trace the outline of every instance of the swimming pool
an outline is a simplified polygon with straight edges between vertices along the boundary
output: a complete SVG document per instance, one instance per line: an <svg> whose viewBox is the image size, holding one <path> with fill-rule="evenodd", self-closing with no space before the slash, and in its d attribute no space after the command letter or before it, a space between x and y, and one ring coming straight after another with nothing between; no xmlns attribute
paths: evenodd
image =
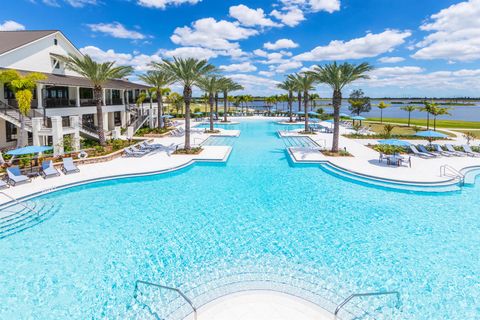
<svg viewBox="0 0 480 320"><path fill-rule="evenodd" d="M141 279L181 288L199 305L230 290L242 290L260 287L282 290L310 299L329 308L354 291L399 290L402 300L395 319L480 319L480 267L478 255L480 244L480 184L458 192L439 195L396 192L354 184L327 174L317 166L293 167L289 165L283 142L275 133L281 128L272 122L249 120L238 125L241 131L227 165L199 164L180 171L156 176L123 179L80 186L46 195L33 200L55 207L55 214L43 223L0 241L0 319L151 319L149 313L133 297L135 281ZM138 298L159 312L173 313L176 320L186 309L174 303L169 306L158 302L159 294L152 288L142 288L144 295ZM381 319L391 319L391 309L379 309L375 314ZM362 307L384 305L375 299L365 299Z"/></svg>

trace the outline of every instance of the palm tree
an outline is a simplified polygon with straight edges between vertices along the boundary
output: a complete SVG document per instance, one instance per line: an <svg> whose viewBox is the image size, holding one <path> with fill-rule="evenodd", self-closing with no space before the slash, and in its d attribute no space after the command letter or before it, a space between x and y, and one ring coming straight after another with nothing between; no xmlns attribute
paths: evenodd
<svg viewBox="0 0 480 320"><path fill-rule="evenodd" d="M376 106L380 109L381 115L381 123L383 123L383 110L387 108L388 106L389 108L389 105L382 101Z"/></svg>
<svg viewBox="0 0 480 320"><path fill-rule="evenodd" d="M33 97L33 90L35 90L37 82L47 78L44 74L33 72L23 76L15 70L6 70L4 71L0 71L0 83L6 83L7 85L14 94L17 101L20 117L20 136L17 140L17 148L22 146L27 141L25 127L25 116L27 116L31 109L31 104Z"/></svg>
<svg viewBox="0 0 480 320"><path fill-rule="evenodd" d="M272 106L276 103L277 99L276 96L270 96L265 98L265 103L268 110L268 114L270 115L271 114L271 110Z"/></svg>
<svg viewBox="0 0 480 320"><path fill-rule="evenodd" d="M182 109L183 103L183 97L179 94L175 92L174 92L170 94L169 93L168 100L171 105L175 107L177 116L178 117L179 112L180 114L180 109ZM182 111L183 113L183 110Z"/></svg>
<svg viewBox="0 0 480 320"><path fill-rule="evenodd" d="M324 66L316 66L311 73L318 82L329 85L333 89L332 103L334 110L334 130L332 146L332 152L338 152L339 146L339 131L340 109L342 101L342 91L345 86L359 79L368 79L367 72L373 70L373 67L367 63L363 63L356 65L348 63L344 63L340 65L335 62Z"/></svg>
<svg viewBox="0 0 480 320"><path fill-rule="evenodd" d="M311 95L310 93L310 100L312 101L312 105L311 110L316 109L317 105L317 100L320 99L320 95L316 93L312 93Z"/></svg>
<svg viewBox="0 0 480 320"><path fill-rule="evenodd" d="M183 87L183 94L185 106L185 150L191 150L190 137L190 106L192 98L192 87L196 85L198 80L202 77L210 74L215 71L215 67L213 65L209 64L207 60L201 60L193 58L186 58L186 59L174 57L173 61L169 61L167 60L161 63L154 63L157 68L172 76L175 82L181 84Z"/></svg>
<svg viewBox="0 0 480 320"><path fill-rule="evenodd" d="M156 91L157 102L158 110L157 114L158 118L158 126L160 129L163 128L163 95L167 86L173 84L173 78L171 75L161 71L153 70L154 71L149 71L145 74L139 76L140 79L150 86L152 86Z"/></svg>
<svg viewBox="0 0 480 320"><path fill-rule="evenodd" d="M289 122L294 122L293 119L293 93L296 89L295 82L288 78L287 78L281 83L277 84L277 88L284 90L288 92L288 100L289 118Z"/></svg>
<svg viewBox="0 0 480 320"><path fill-rule="evenodd" d="M432 114L432 110L438 106L439 105L433 102L423 101L424 106L419 108L420 111L423 111L427 113L427 130L429 129L430 121L430 114Z"/></svg>
<svg viewBox="0 0 480 320"><path fill-rule="evenodd" d="M227 116L228 110L228 102L230 97L228 95L229 93L234 91L243 90L244 88L243 86L233 81L232 79L228 78L222 78L220 83L221 91L223 91L224 109L224 117L223 122L228 122Z"/></svg>
<svg viewBox="0 0 480 320"><path fill-rule="evenodd" d="M410 127L411 119L411 113L416 110L416 107L415 106L407 105L409 106L405 106L401 107L401 110L408 112L408 127Z"/></svg>
<svg viewBox="0 0 480 320"><path fill-rule="evenodd" d="M443 107L433 106L430 113L434 116L434 131L436 131L436 122L437 116L444 115L451 115L449 112L450 109L448 108Z"/></svg>
<svg viewBox="0 0 480 320"><path fill-rule="evenodd" d="M129 66L114 66L116 62L107 62L99 63L93 60L90 56L86 55L81 57L70 55L67 57L60 58L64 61L66 68L79 74L86 78L92 83L94 99L96 103L97 118L98 126L97 130L99 138L99 142L102 147L106 145L104 128L103 127L103 109L102 105L103 95L103 85L110 80L124 78L133 72L133 68Z"/></svg>
<svg viewBox="0 0 480 320"><path fill-rule="evenodd" d="M199 78L197 82L198 87L205 92L208 99L208 103L210 107L210 131L214 131L214 120L213 116L214 110L214 104L217 94L216 94L220 88L221 83L220 79L216 76L207 75L207 76Z"/></svg>
<svg viewBox="0 0 480 320"><path fill-rule="evenodd" d="M304 132L310 132L309 125L308 109L309 97L309 91L314 89L314 85L316 81L315 77L310 73L303 73L301 74L290 75L289 78L290 80L295 82L296 87L299 92L303 92L303 96L305 116L305 127Z"/></svg>

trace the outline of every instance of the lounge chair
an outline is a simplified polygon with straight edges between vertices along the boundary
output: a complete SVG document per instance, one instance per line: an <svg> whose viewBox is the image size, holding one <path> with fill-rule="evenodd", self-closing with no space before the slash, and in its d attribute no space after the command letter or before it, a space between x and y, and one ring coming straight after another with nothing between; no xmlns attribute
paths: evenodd
<svg viewBox="0 0 480 320"><path fill-rule="evenodd" d="M135 152L139 153L143 153L145 155L151 152L151 150L141 149L137 148L137 146L133 145L135 146L132 146L129 148Z"/></svg>
<svg viewBox="0 0 480 320"><path fill-rule="evenodd" d="M0 189L4 189L9 187L9 186L5 181L1 180L0 181Z"/></svg>
<svg viewBox="0 0 480 320"><path fill-rule="evenodd" d="M62 171L65 173L63 174L68 174L80 172L80 171L76 165L74 163L72 158L70 157L66 158L63 158Z"/></svg>
<svg viewBox="0 0 480 320"><path fill-rule="evenodd" d="M40 174L44 179L57 176L60 176L60 172L53 166L53 161L51 160L47 161L43 161L42 164L42 168L40 172Z"/></svg>
<svg viewBox="0 0 480 320"><path fill-rule="evenodd" d="M476 152L473 151L469 145L463 145L462 147L465 153L469 156L476 157L480 157L480 153Z"/></svg>
<svg viewBox="0 0 480 320"><path fill-rule="evenodd" d="M31 181L31 179L24 175L22 175L18 166L13 166L9 168L7 168L7 170L8 182L12 185L14 186L20 183L32 182Z"/></svg>
<svg viewBox="0 0 480 320"><path fill-rule="evenodd" d="M129 147L124 149L124 156L127 157L141 157L145 155L147 153L135 151L131 148Z"/></svg>
<svg viewBox="0 0 480 320"><path fill-rule="evenodd" d="M428 151L424 145L419 145L417 146L419 150L419 151L423 153L433 155L431 156L437 157L441 155L435 152L432 152Z"/></svg>
<svg viewBox="0 0 480 320"><path fill-rule="evenodd" d="M414 145L410 145L409 147L413 154L419 157L426 159L427 159L433 158L437 156L435 156L431 154L418 151L416 147Z"/></svg>
<svg viewBox="0 0 480 320"><path fill-rule="evenodd" d="M455 150L455 148L450 144L446 144L445 146L448 151L453 153L458 156L467 156L467 154L463 152Z"/></svg>
<svg viewBox="0 0 480 320"><path fill-rule="evenodd" d="M140 151L152 151L157 149L158 147L158 145L154 144L150 144L145 141L143 141L138 145L140 149Z"/></svg>
<svg viewBox="0 0 480 320"><path fill-rule="evenodd" d="M453 152L443 150L441 146L437 144L434 144L433 147L435 148L435 152L444 156L451 157L457 155Z"/></svg>

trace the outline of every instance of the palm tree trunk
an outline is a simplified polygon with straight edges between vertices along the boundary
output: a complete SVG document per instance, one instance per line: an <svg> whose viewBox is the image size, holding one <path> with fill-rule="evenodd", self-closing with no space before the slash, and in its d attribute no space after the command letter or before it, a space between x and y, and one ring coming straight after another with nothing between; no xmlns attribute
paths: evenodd
<svg viewBox="0 0 480 320"><path fill-rule="evenodd" d="M298 92L298 111L301 112L302 99L301 92Z"/></svg>
<svg viewBox="0 0 480 320"><path fill-rule="evenodd" d="M333 94L332 103L332 104L334 108L334 128L332 146L332 152L338 152L339 148L339 128L340 114L340 110L342 99L342 94L340 90L334 90Z"/></svg>
<svg viewBox="0 0 480 320"><path fill-rule="evenodd" d="M428 110L427 113L427 130L429 130L429 124L430 118L429 115L430 117L430 113Z"/></svg>
<svg viewBox="0 0 480 320"><path fill-rule="evenodd" d="M101 146L105 146L106 145L104 128L103 127L103 110L102 101L103 97L102 92L102 87L98 86L94 88L94 97L96 102L97 122L97 131L99 138L99 142Z"/></svg>
<svg viewBox="0 0 480 320"><path fill-rule="evenodd" d="M158 125L161 130L163 127L163 101L162 92L161 88L157 88L157 95L158 119Z"/></svg>
<svg viewBox="0 0 480 320"><path fill-rule="evenodd" d="M290 91L289 94L288 106L289 110L289 114L290 122L293 122L293 109L292 111L293 107L293 92Z"/></svg>
<svg viewBox="0 0 480 320"><path fill-rule="evenodd" d="M383 125L383 109L381 109L381 122Z"/></svg>
<svg viewBox="0 0 480 320"><path fill-rule="evenodd" d="M185 150L189 150L191 149L190 138L190 105L191 101L192 91L191 87L187 86L185 86L183 91L185 103L185 141L184 146Z"/></svg>
<svg viewBox="0 0 480 320"><path fill-rule="evenodd" d="M436 116L434 116L434 131L436 131Z"/></svg>
<svg viewBox="0 0 480 320"><path fill-rule="evenodd" d="M209 98L210 114L210 131L213 132L214 128L214 120L213 116L214 106L214 96L213 94L209 94Z"/></svg>
<svg viewBox="0 0 480 320"><path fill-rule="evenodd" d="M216 92L215 95L215 120L218 120L219 119L218 114L218 92Z"/></svg>
<svg viewBox="0 0 480 320"><path fill-rule="evenodd" d="M226 91L225 90L223 94L224 96L224 122L227 122L228 121L227 117L228 105L228 92Z"/></svg>
<svg viewBox="0 0 480 320"><path fill-rule="evenodd" d="M411 117L411 112L409 112L408 121L408 127L410 127Z"/></svg>
<svg viewBox="0 0 480 320"><path fill-rule="evenodd" d="M309 121L308 112L305 111L308 110L308 91L305 91L304 94L304 100L305 118L305 132L309 132Z"/></svg>

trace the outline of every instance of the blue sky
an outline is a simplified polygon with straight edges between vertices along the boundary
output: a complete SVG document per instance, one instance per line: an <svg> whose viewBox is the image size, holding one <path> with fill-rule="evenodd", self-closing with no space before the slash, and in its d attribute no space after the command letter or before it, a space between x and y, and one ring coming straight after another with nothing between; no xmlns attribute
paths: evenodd
<svg viewBox="0 0 480 320"><path fill-rule="evenodd" d="M292 0L258 1L180 0L19 0L3 2L0 14L0 30L60 29L83 52L99 60L115 60L119 64L131 64L140 72L147 70L149 62L178 56L207 58L230 76L244 85L249 93L259 95L278 93L274 85L287 74L307 69L314 65L333 61L357 63L367 61L376 67L370 79L356 84L371 96L480 96L480 0L455 1L449 0ZM318 93L323 96L330 96L328 88L319 85ZM345 89L347 94L353 87Z"/></svg>

